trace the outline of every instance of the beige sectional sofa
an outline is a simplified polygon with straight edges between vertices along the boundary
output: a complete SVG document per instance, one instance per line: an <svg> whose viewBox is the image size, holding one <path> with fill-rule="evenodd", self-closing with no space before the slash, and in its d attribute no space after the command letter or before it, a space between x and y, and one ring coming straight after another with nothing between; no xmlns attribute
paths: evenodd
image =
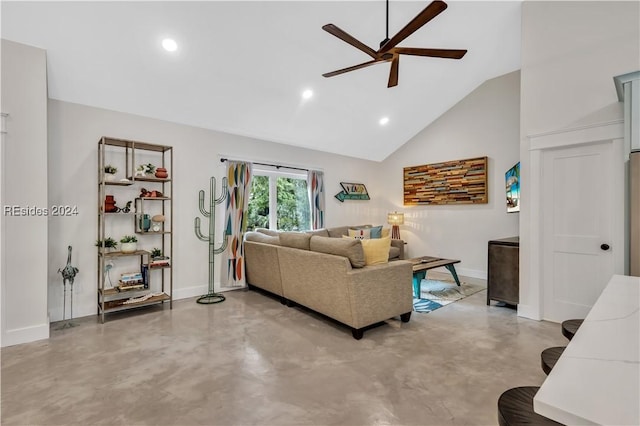
<svg viewBox="0 0 640 426"><path fill-rule="evenodd" d="M413 309L412 286L412 263L401 259L404 255L404 243L396 240L390 251L393 260L383 264L366 265L361 241L353 239L342 239L349 227L340 227L306 233L262 231L246 233L244 242L246 278L250 288L257 287L280 297L282 302L290 306L299 304L352 327L353 338L360 339L366 327L400 315L402 322L408 322Z"/></svg>

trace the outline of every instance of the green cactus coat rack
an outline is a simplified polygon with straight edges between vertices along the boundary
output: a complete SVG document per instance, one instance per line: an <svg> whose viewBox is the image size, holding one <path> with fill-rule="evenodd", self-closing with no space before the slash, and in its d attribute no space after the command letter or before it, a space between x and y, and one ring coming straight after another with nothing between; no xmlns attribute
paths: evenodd
<svg viewBox="0 0 640 426"><path fill-rule="evenodd" d="M205 304L211 304L223 302L226 298L221 294L214 292L214 275L215 255L223 253L227 246L227 239L225 234L222 244L219 248L215 248L215 206L225 201L228 193L228 186L226 176L222 181L222 194L216 199L216 181L215 177L210 177L210 196L209 211L205 210L204 203L205 194L204 190L199 190L199 210L204 217L209 218L209 231L208 236L204 236L201 231L201 222L199 217L195 217L195 224L194 228L196 236L203 241L208 242L209 252L208 294L199 297L196 303Z"/></svg>

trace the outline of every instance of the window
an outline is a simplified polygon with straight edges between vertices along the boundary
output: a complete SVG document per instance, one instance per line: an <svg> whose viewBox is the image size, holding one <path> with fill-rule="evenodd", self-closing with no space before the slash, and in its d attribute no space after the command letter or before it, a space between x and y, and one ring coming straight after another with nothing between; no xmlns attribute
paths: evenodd
<svg viewBox="0 0 640 426"><path fill-rule="evenodd" d="M280 172L258 169L254 167L248 213L247 230L253 230L258 227L289 231L302 231L311 229L310 218L310 210L306 174Z"/></svg>

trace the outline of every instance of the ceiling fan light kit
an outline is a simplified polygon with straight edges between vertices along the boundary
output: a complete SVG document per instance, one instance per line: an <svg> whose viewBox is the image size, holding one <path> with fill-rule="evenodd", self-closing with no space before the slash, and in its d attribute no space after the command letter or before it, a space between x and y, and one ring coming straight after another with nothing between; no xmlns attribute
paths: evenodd
<svg viewBox="0 0 640 426"><path fill-rule="evenodd" d="M448 6L445 2L438 0L433 1L421 12L394 36L390 40L388 32L389 12L389 0L386 1L386 37L380 44L379 50L374 50L333 24L325 24L322 29L358 49L370 56L373 60L356 65L323 74L324 77L331 77L367 67L376 64L384 62L391 62L391 68L388 83L389 88L398 85L399 60L400 55L408 55L454 59L460 59L466 54L467 50L457 49L439 49L427 48L395 47L401 42L445 10Z"/></svg>

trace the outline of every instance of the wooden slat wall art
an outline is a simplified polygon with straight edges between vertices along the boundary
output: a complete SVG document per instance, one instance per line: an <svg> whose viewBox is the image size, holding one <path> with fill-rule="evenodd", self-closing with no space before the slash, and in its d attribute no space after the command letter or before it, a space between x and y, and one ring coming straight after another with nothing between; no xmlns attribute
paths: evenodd
<svg viewBox="0 0 640 426"><path fill-rule="evenodd" d="M475 204L488 203L487 174L487 157L482 157L423 165L404 168L404 205L432 204L436 205L449 204Z"/></svg>

